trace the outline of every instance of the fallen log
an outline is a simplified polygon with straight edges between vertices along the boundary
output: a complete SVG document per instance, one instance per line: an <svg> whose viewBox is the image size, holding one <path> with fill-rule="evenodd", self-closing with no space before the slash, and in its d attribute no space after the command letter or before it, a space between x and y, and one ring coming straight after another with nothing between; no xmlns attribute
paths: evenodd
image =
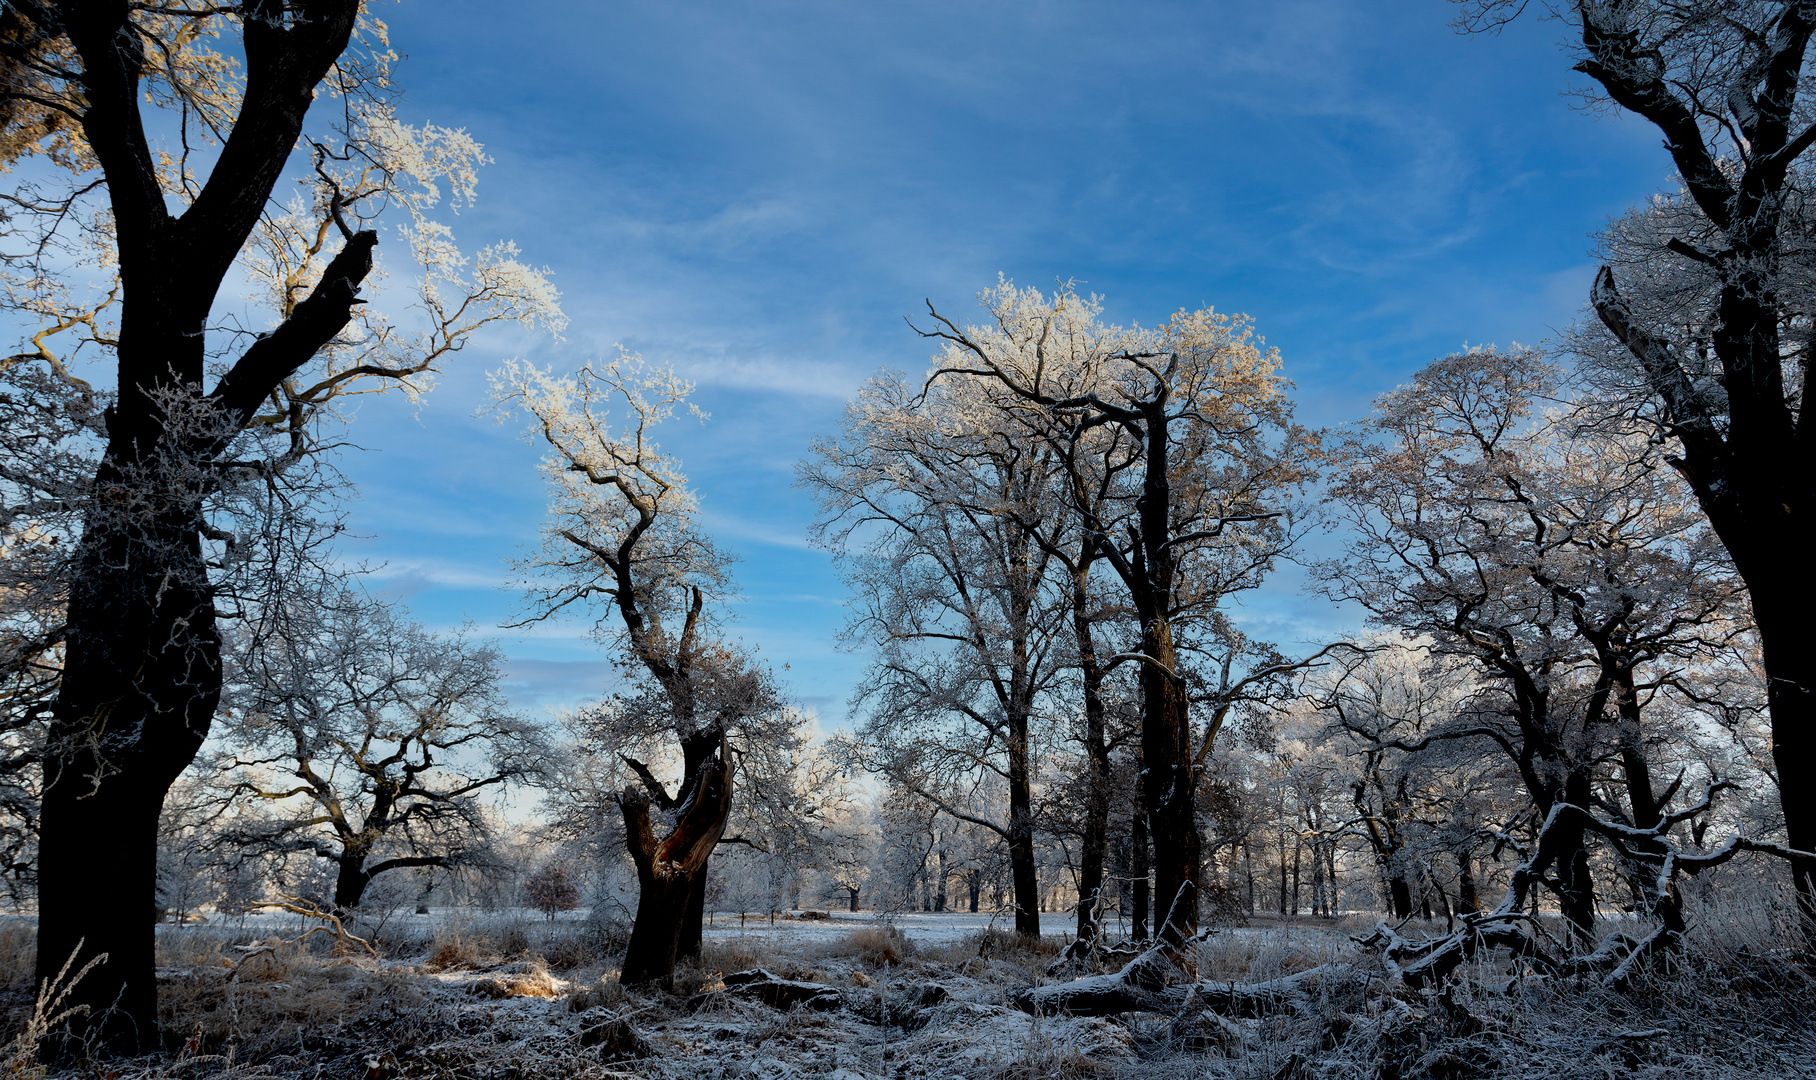
<svg viewBox="0 0 1816 1080"><path fill-rule="evenodd" d="M1022 990L1014 996L1015 1007L1035 1015L1103 1016L1132 1011L1163 1011L1169 978L1190 962L1185 955L1188 945L1195 945L1198 936L1185 934L1185 915L1196 898L1192 881L1183 882L1155 943L1116 972Z"/></svg>
<svg viewBox="0 0 1816 1080"><path fill-rule="evenodd" d="M689 1002L694 1008L720 993L753 998L777 1009L789 1009L803 1004L814 1009L834 1009L840 1006L843 997L837 988L819 983L783 979L761 968L724 975L724 990L698 995Z"/></svg>

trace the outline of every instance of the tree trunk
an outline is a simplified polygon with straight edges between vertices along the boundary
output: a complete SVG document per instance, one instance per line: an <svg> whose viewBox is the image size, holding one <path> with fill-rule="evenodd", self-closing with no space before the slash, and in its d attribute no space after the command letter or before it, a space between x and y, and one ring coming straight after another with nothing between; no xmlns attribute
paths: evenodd
<svg viewBox="0 0 1816 1080"><path fill-rule="evenodd" d="M1189 882L1189 906L1181 915L1187 935L1197 931L1201 852L1195 813L1196 782L1188 698L1170 626L1176 554L1171 545L1171 505L1167 395L1162 391L1142 406L1147 430L1144 442L1143 491L1136 504L1141 544L1137 547L1132 596L1142 627L1140 677L1142 689L1142 795L1152 836L1156 894L1171 902Z"/></svg>
<svg viewBox="0 0 1816 1080"><path fill-rule="evenodd" d="M1389 896L1392 913L1395 919L1404 919L1410 917L1413 911L1413 904L1410 885L1403 875L1390 871L1389 882Z"/></svg>
<svg viewBox="0 0 1816 1080"><path fill-rule="evenodd" d="M1556 862L1560 884L1559 893L1560 909L1580 942L1592 944L1594 932L1594 895L1586 839L1586 831L1581 824L1581 816L1572 814L1567 822L1560 822L1557 828ZM1565 800L1578 807L1588 807L1592 803L1589 775L1579 769L1566 780Z"/></svg>
<svg viewBox="0 0 1816 1080"><path fill-rule="evenodd" d="M710 853L702 864L700 872L687 896L686 908L677 949L677 958L684 959L698 957L702 952L705 898L711 859Z"/></svg>
<svg viewBox="0 0 1816 1080"><path fill-rule="evenodd" d="M1816 589L1809 585L1808 557L1806 553L1783 561L1799 588L1785 589L1786 581L1754 588L1754 579L1748 578L1764 656L1773 739L1773 757L1789 847L1802 852L1816 852L1816 786L1798 780L1816 758L1816 667L1808 636L1807 615L1816 603ZM1816 857L1791 860L1793 883L1812 950L1816 952ZM1804 537L1787 531L1784 546L1801 549ZM1762 604L1761 593L1782 590Z"/></svg>
<svg viewBox="0 0 1816 1080"><path fill-rule="evenodd" d="M853 886L848 886L849 900L849 908L850 912L855 913L859 911L859 902L860 888Z"/></svg>
<svg viewBox="0 0 1816 1080"><path fill-rule="evenodd" d="M1143 762L1143 796L1153 848L1154 891L1159 898L1177 896L1181 886L1189 881L1191 904L1182 914L1189 935L1199 926L1197 906L1200 865L1200 844L1196 820L1188 703L1183 683L1170 673L1177 661L1167 621L1159 617L1150 620L1143 633L1143 651L1167 667L1165 672L1153 663L1143 663L1144 714L1142 740Z"/></svg>
<svg viewBox="0 0 1816 1080"><path fill-rule="evenodd" d="M159 1044L154 954L158 817L166 783L148 783L141 776L119 773L94 788L72 782L54 783L44 790L40 855L38 965L40 982L53 978L74 953L72 975L94 956L108 958L81 980L63 1006L88 1005L89 1015L73 1018L65 1028L71 1040L89 1039L127 1054L155 1050ZM65 769L78 765L75 760L66 759Z"/></svg>
<svg viewBox="0 0 1816 1080"><path fill-rule="evenodd" d="M1131 937L1138 941L1148 939L1149 897L1149 839L1146 815L1138 807L1131 816L1131 846L1130 867L1131 889Z"/></svg>
<svg viewBox="0 0 1816 1080"><path fill-rule="evenodd" d="M627 844L639 875L639 903L620 978L625 985L655 982L671 987L692 892L701 883L709 854L724 832L733 799L732 762L722 737L719 757L703 763L685 789L692 793L670 835L658 841L651 826L649 795L641 789L627 787L618 797L626 826Z"/></svg>
<svg viewBox="0 0 1816 1080"><path fill-rule="evenodd" d="M332 908L339 914L350 911L358 906L372 877L365 871L366 852L344 852L337 861L337 878Z"/></svg>
<svg viewBox="0 0 1816 1080"><path fill-rule="evenodd" d="M1458 908L1459 912L1477 912L1481 910L1473 870L1469 856L1463 852L1457 852L1456 859L1459 870L1459 899Z"/></svg>
<svg viewBox="0 0 1816 1080"><path fill-rule="evenodd" d="M1026 714L1012 718L1009 751L1009 776L1010 814L1008 843L1014 892L1016 933L1037 938L1040 934L1038 878L1035 858L1031 784L1031 764L1028 751L1028 719Z"/></svg>
<svg viewBox="0 0 1816 1080"><path fill-rule="evenodd" d="M1103 672L1097 658L1091 629L1089 583L1091 541L1087 543L1073 576L1072 617L1076 645L1079 651L1085 724L1085 746L1088 768L1086 796L1083 816L1076 933L1080 939L1089 931L1095 932L1093 909L1103 884L1111 782L1111 770L1105 709L1102 697Z"/></svg>
<svg viewBox="0 0 1816 1080"><path fill-rule="evenodd" d="M124 1054L158 1047L152 920L155 905L158 817L169 786L194 756L208 732L220 689L219 643L198 540L191 524L166 518L139 536L127 536L128 525L90 526L71 596L65 666L50 730L40 824L38 981L53 979L73 953L72 975L91 957L105 953L109 959L85 976L63 1006L88 1006L88 1014L70 1020L67 1034ZM103 466L97 483L124 482L111 464Z"/></svg>

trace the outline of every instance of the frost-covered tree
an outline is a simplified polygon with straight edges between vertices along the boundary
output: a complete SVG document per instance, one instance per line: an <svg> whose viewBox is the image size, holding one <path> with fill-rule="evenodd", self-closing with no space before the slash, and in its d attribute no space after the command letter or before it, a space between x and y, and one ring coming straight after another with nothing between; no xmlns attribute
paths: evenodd
<svg viewBox="0 0 1816 1080"><path fill-rule="evenodd" d="M636 778L611 795L625 823L624 837L640 876L638 911L623 969L625 982L667 981L678 957L699 952L708 862L731 820L737 752L756 752L795 733L774 675L749 649L716 636L707 602L728 590L727 560L698 527L696 504L676 461L653 441L656 427L686 405L692 384L622 352L563 379L516 362L494 375L495 398L501 410L523 410L532 420L529 437L547 447L543 470L554 492L540 550L524 559L532 621L553 617L574 605L599 604L596 633L621 651L633 689L576 718L583 750L621 762ZM678 756L679 780L672 791L654 772L664 763L654 755Z"/></svg>
<svg viewBox="0 0 1816 1080"><path fill-rule="evenodd" d="M399 124L388 100L392 53L358 0L259 0L250 4L185 6L40 2L6 5L0 45L0 155L39 166L10 173L8 249L0 253L0 303L26 324L25 347L2 363L39 365L52 402L96 394L105 406L102 451L81 491L45 490L26 475L8 478L5 547L41 528L38 515L68 523L61 614L31 648L60 671L45 744L38 875L41 976L51 978L72 954L110 956L74 991L86 1037L129 1051L157 1030L151 932L141 923L112 917L112 896L148 906L155 885L158 803L206 738L221 684L216 590L246 554L218 500L237 484L280 486L282 474L320 449L317 423L351 392L419 381L478 324L497 318L558 318L547 282L501 246L465 263L424 213L445 193L468 198L479 147L460 133ZM380 216L400 218L422 268L423 337L398 331L357 295L373 271ZM242 318L218 311L222 284L246 274L268 287ZM76 354L115 369L107 385L89 385ZM301 182L294 203L273 198L286 173Z"/></svg>
<svg viewBox="0 0 1816 1080"><path fill-rule="evenodd" d="M501 689L505 656L492 644L430 634L397 609L328 580L295 590L271 604L249 625L229 636L228 668L216 736L224 748L210 760L230 811L219 823L220 840L248 852L319 859L334 866L333 909L345 912L357 907L376 876L410 868L451 867L484 861L489 843L484 799L513 786L540 784L546 776L551 751L539 727L510 710Z"/></svg>
<svg viewBox="0 0 1816 1080"><path fill-rule="evenodd" d="M1038 936L1040 909L1035 856L1034 785L1038 767L1030 752L1042 697L1051 693L1069 659L1066 597L1050 587L1051 554L1034 536L1039 523L1060 509L1051 449L1024 441L989 396L996 388L977 381L957 382L919 396L894 375L872 378L849 408L840 438L819 440L798 474L821 504L816 540L834 551L857 598L846 637L874 648L877 656L853 700L863 718L854 744L865 767L957 818L997 832L1008 846L1015 886L1017 933ZM1006 782L1008 806L986 814L958 808L945 793L974 784L986 772Z"/></svg>
<svg viewBox="0 0 1816 1080"><path fill-rule="evenodd" d="M1169 904L1185 883L1199 884L1201 854L1195 819L1195 790L1216 735L1230 711L1287 666L1272 650L1247 641L1218 610L1223 598L1258 586L1295 536L1292 500L1309 476L1314 438L1294 423L1276 351L1262 348L1249 321L1205 310L1178 313L1161 327L1123 329L1098 324L1099 304L1063 287L1050 296L1004 283L981 296L989 321L964 328L929 307L933 328L922 333L945 343L927 378L928 393L943 382L979 379L1006 390L1026 408L1029 434L1063 459L1083 451L1122 461L1136 455L1134 506L1119 535L1073 484L1066 492L1083 528L1096 535L1096 549L1114 569L1139 628L1137 647L1110 659L1139 664L1143 707L1141 776L1160 904ZM1075 446L1084 431L1119 429L1127 438ZM1202 730L1193 727L1192 697L1208 705ZM1194 660L1214 674L1193 676ZM1196 927L1196 905L1181 914Z"/></svg>
<svg viewBox="0 0 1816 1080"><path fill-rule="evenodd" d="M1329 596L1358 602L1379 626L1424 637L1431 655L1469 663L1478 681L1450 721L1391 744L1406 751L1449 740L1486 740L1515 764L1540 821L1559 805L1602 808L1643 830L1658 824L1679 786L1655 781L1643 736L1646 707L1669 686L1677 667L1698 662L1746 624L1738 611L1739 587L1722 550L1671 475L1656 468L1630 432L1574 432L1565 419L1532 415L1540 399L1558 393L1559 373L1533 352L1477 350L1433 362L1404 387L1378 399L1376 415L1339 444L1332 492L1353 528L1346 557L1320 564L1316 572ZM1580 936L1591 934L1595 908L1586 823L1570 814L1550 837L1559 874L1546 882ZM1596 787L1606 767L1619 771L1621 800L1610 803Z"/></svg>
<svg viewBox="0 0 1816 1080"><path fill-rule="evenodd" d="M1607 336L1585 334L1585 350L1603 360L1608 403L1616 415L1638 414L1673 451L1669 462L1685 479L1747 586L1768 681L1775 761L1781 776L1796 775L1816 754L1816 654L1808 646L1807 620L1816 603L1816 569L1806 551L1816 520L1816 424L1805 408L1816 326L1811 280L1810 149L1816 142L1816 114L1807 95L1816 7L1804 0L1576 0L1546 5L1572 25L1580 42L1575 69L1594 81L1594 99L1638 116L1659 130L1681 189L1612 227L1589 299ZM1779 788L1788 839L1793 849L1816 853L1816 789L1788 782ZM1491 28L1526 8L1524 0L1467 0L1464 24ZM1791 861L1793 880L1809 925L1816 926L1816 856Z"/></svg>

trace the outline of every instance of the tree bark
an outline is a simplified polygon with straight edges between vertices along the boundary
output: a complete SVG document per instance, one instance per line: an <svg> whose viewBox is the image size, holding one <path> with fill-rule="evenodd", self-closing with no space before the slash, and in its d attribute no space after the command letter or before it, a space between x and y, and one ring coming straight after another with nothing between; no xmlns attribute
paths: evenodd
<svg viewBox="0 0 1816 1080"><path fill-rule="evenodd" d="M639 903L620 978L627 985L655 982L670 987L685 926L689 897L704 875L707 859L724 831L730 811L733 791L731 754L722 739L720 756L702 764L698 773L688 779L689 794L678 811L678 820L668 836L658 841L651 826L649 794L638 788L628 787L618 797L627 830L627 844L639 875Z"/></svg>
<svg viewBox="0 0 1816 1080"><path fill-rule="evenodd" d="M1389 871L1389 896L1393 917L1397 919L1404 919L1410 917L1414 911L1410 885L1404 876L1394 871Z"/></svg>
<svg viewBox="0 0 1816 1080"><path fill-rule="evenodd" d="M1137 941L1147 940L1148 936L1149 900L1149 838L1146 816L1139 807L1131 815L1131 853L1130 862L1131 894L1131 937Z"/></svg>
<svg viewBox="0 0 1816 1080"><path fill-rule="evenodd" d="M337 861L337 876L333 907L336 912L343 913L350 911L358 906L371 879L365 868L366 854L362 852L346 852Z"/></svg>
<svg viewBox="0 0 1816 1080"><path fill-rule="evenodd" d="M1188 936L1197 930L1201 853L1195 813L1195 782L1188 697L1175 648L1169 616L1175 576L1175 553L1171 543L1170 441L1167 393L1161 392L1141 409L1145 423L1143 490L1136 503L1140 542L1136 547L1130 591L1141 623L1142 749L1142 794L1152 838L1156 895L1178 897L1182 886L1191 883L1189 909L1181 914Z"/></svg>
<svg viewBox="0 0 1816 1080"><path fill-rule="evenodd" d="M1096 929L1094 911L1103 883L1107 842L1111 772L1107 722L1101 687L1106 675L1098 658L1091 629L1089 577L1094 542L1086 540L1085 549L1073 570L1071 608L1074 635L1079 655L1085 723L1085 746L1088 769L1086 796L1082 828L1076 935L1080 938Z"/></svg>

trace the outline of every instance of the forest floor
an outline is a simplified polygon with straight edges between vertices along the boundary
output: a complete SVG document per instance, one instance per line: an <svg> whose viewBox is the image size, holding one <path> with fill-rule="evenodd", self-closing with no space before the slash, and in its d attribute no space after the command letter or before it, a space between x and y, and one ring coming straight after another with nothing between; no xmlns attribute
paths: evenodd
<svg viewBox="0 0 1816 1080"><path fill-rule="evenodd" d="M1005 1080L1100 1077L1269 1079L1529 1077L1816 1078L1816 982L1806 970L1744 943L1689 951L1646 979L1615 992L1587 980L1540 980L1502 958L1476 965L1440 993L1414 993L1386 979L1378 963L1351 940L1367 920L1289 920L1222 929L1199 947L1200 980L1239 986L1320 968L1308 992L1273 1007L1225 1016L1191 1003L1168 1014L1128 1013L1113 1017L1035 1017L1014 1007L1018 990L1055 981L1044 973L1063 945L1058 934L1027 943L984 915L850 916L783 920L715 919L698 963L684 964L672 991L623 989L610 954L584 921L440 912L401 919L382 934L378 957L322 934L299 946L295 918L162 928L159 936L161 1009L173 1051L160 1057L85 1065L72 1074L124 1080L167 1078L340 1077L514 1080L648 1077L654 1080L792 1080L797 1077ZM11 1031L21 1031L30 1015L31 929L0 925L0 968ZM38 1073L17 1041L0 1058L0 1077Z"/></svg>

